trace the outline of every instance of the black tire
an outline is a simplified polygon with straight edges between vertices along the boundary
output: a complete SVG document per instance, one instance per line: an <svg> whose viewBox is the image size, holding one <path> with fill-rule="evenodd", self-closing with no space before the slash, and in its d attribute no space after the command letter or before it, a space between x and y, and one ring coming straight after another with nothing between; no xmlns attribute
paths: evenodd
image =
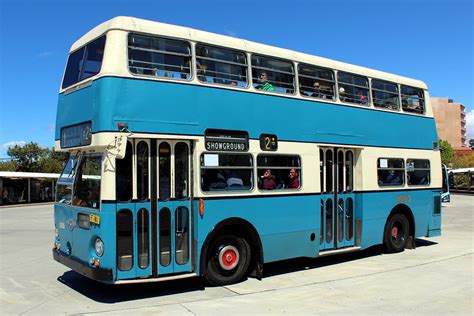
<svg viewBox="0 0 474 316"><path fill-rule="evenodd" d="M394 214L388 221L385 227L384 238L384 243L385 251L389 253L394 253L401 252L404 250L409 237L409 222L405 215L401 214Z"/></svg>
<svg viewBox="0 0 474 316"><path fill-rule="evenodd" d="M231 234L224 234L213 239L210 244L207 256L207 266L206 279L210 285L219 286L236 283L242 280L247 273L250 264L251 252L248 242L242 237Z"/></svg>

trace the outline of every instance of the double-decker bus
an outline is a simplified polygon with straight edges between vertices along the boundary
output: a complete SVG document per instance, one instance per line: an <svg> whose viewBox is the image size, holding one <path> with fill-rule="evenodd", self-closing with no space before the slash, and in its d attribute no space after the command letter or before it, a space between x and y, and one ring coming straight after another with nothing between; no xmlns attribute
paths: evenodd
<svg viewBox="0 0 474 316"><path fill-rule="evenodd" d="M70 152L70 158L58 181L54 217L56 231L53 254L55 260L92 279L115 284L159 281L203 275L211 285L220 285L238 282L248 276L261 277L264 263L298 257L316 257L361 250L381 243L389 253L415 247L415 238L438 236L441 232L441 164L436 131L427 86L420 81L297 52L197 30L128 17L116 17L94 28L72 45L59 94L55 140L55 149Z"/></svg>

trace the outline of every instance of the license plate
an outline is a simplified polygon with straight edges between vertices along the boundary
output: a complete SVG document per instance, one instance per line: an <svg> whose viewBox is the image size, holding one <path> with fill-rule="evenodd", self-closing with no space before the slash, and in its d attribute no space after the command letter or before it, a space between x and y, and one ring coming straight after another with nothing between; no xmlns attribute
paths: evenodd
<svg viewBox="0 0 474 316"><path fill-rule="evenodd" d="M100 224L100 218L99 216L94 214L90 214L89 217L90 222L96 224Z"/></svg>

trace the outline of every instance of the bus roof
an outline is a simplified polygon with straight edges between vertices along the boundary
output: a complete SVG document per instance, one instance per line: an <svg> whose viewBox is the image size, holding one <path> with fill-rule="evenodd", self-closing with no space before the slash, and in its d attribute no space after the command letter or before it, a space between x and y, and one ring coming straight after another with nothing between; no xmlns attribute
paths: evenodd
<svg viewBox="0 0 474 316"><path fill-rule="evenodd" d="M140 19L132 17L118 16L107 21L95 27L83 36L72 45L70 51L72 52L110 30L120 30L159 35L184 39L237 49L254 53L277 57L320 66L363 75L417 87L427 90L427 85L422 81L367 68L299 52L287 49L279 48L242 39L174 25Z"/></svg>

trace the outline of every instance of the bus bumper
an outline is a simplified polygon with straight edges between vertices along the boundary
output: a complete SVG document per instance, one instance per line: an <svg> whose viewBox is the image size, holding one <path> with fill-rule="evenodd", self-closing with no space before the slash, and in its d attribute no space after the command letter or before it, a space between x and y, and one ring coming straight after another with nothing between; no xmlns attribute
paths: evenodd
<svg viewBox="0 0 474 316"><path fill-rule="evenodd" d="M83 275L93 280L105 282L110 282L113 280L113 276L112 269L100 268L95 268L88 266L69 257L65 256L58 251L53 249L53 258L58 262L70 268L78 273Z"/></svg>

